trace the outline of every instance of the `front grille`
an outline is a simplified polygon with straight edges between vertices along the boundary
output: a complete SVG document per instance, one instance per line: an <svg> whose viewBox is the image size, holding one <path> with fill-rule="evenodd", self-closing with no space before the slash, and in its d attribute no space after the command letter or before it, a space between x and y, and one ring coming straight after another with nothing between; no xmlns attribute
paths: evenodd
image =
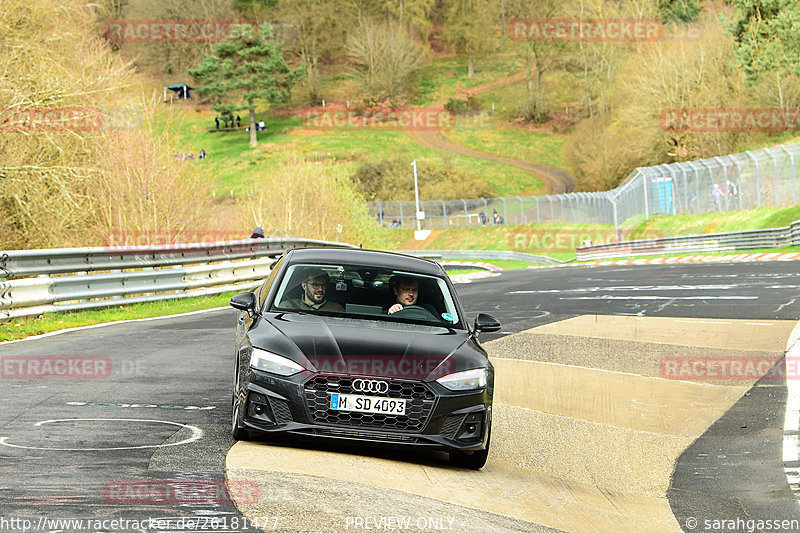
<svg viewBox="0 0 800 533"><path fill-rule="evenodd" d="M313 434L324 436L352 438L357 439L380 440L390 442L416 443L418 439L414 437L404 435L375 432L369 432L349 429L335 428L318 428L313 430Z"/></svg>
<svg viewBox="0 0 800 533"><path fill-rule="evenodd" d="M456 416L452 416L447 418L441 429L440 434L445 438L451 440L455 440L456 433L461 426L467 415L458 415Z"/></svg>
<svg viewBox="0 0 800 533"><path fill-rule="evenodd" d="M287 402L270 397L269 400L276 424L284 424L292 422L293 420L289 407Z"/></svg>
<svg viewBox="0 0 800 533"><path fill-rule="evenodd" d="M332 377L317 377L305 382L305 397L311 420L316 423L340 426L347 426L394 430L399 431L420 432L425 426L433 408L435 400L435 394L422 382L402 380L382 380L389 383L389 391L384 396L390 398L407 398L406 415L401 416L329 410L331 393L352 394L363 394L352 389L353 378Z"/></svg>

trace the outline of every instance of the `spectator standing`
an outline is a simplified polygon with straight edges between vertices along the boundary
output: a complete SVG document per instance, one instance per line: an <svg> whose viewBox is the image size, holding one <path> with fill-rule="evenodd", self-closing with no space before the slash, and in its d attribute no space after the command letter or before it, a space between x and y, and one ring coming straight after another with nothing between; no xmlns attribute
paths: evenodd
<svg viewBox="0 0 800 533"><path fill-rule="evenodd" d="M713 187L712 196L713 203L715 211L721 211L721 204L720 200L721 200L722 191L719 186L716 182Z"/></svg>

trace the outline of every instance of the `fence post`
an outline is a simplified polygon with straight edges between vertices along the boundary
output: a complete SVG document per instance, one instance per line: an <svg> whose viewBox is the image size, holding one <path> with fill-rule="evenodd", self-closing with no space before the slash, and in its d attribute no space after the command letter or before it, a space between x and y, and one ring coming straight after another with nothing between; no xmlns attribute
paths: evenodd
<svg viewBox="0 0 800 533"><path fill-rule="evenodd" d="M727 212L729 209L729 197L730 189L728 186L729 181L728 178L727 166L721 160L717 155L714 159L717 163L723 170L723 179L725 180L723 186L724 187L725 209Z"/></svg>
<svg viewBox="0 0 800 533"><path fill-rule="evenodd" d="M675 173L673 173L673 164L666 164L665 166L670 176L671 182L672 208L671 214L674 215L677 213L676 208L678 201L677 185L678 183L677 177Z"/></svg>
<svg viewBox="0 0 800 533"><path fill-rule="evenodd" d="M468 215L467 204L465 199L461 199L462 202L464 207L465 223L465 225L468 225Z"/></svg>
<svg viewBox="0 0 800 533"><path fill-rule="evenodd" d="M776 155L771 152L769 148L764 148L764 151L773 159L774 171L774 185L775 203L775 207L780 207L780 202L778 186L778 163Z"/></svg>
<svg viewBox="0 0 800 533"><path fill-rule="evenodd" d="M508 222L508 216L507 209L506 200L504 197L500 197L501 201L502 200L504 208L504 224L507 224Z"/></svg>
<svg viewBox="0 0 800 533"><path fill-rule="evenodd" d="M790 157L791 166L792 198L792 204L795 205L797 204L796 198L795 183L795 165L794 154L789 151L784 145L781 145L781 149Z"/></svg>
<svg viewBox="0 0 800 533"><path fill-rule="evenodd" d="M518 195L515 197L519 200L520 204L520 223L522 224L526 224L525 216L524 211L524 206L522 198Z"/></svg>
<svg viewBox="0 0 800 533"><path fill-rule="evenodd" d="M737 190L739 202L739 208L741 212L743 209L743 190L741 186L741 167L738 161L732 155L728 155L737 167Z"/></svg>
<svg viewBox="0 0 800 533"><path fill-rule="evenodd" d="M761 206L761 197L759 165L758 158L750 151L746 151L745 153L754 160L755 164L756 187L757 195L757 207L760 208Z"/></svg>
<svg viewBox="0 0 800 533"><path fill-rule="evenodd" d="M440 201L442 205L443 213L443 227L445 228L449 226L449 222L448 220L445 202L441 199Z"/></svg>
<svg viewBox="0 0 800 533"><path fill-rule="evenodd" d="M645 220L649 220L649 208L648 197L647 176L647 172L641 173L643 185L644 200L645 216Z"/></svg>

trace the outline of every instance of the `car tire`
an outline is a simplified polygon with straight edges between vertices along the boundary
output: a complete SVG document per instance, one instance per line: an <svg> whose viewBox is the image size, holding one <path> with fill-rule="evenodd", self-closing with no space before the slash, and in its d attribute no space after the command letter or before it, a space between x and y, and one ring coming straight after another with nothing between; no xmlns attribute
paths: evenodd
<svg viewBox="0 0 800 533"><path fill-rule="evenodd" d="M231 421L231 434L234 440L248 440L250 436L248 431L240 425L239 416L239 406L236 401L239 388L239 368L237 362L234 381L234 391L232 397L231 412L232 410Z"/></svg>
<svg viewBox="0 0 800 533"><path fill-rule="evenodd" d="M455 466L475 470L481 469L486 463L488 456L491 433L491 429L490 427L486 446L484 449L472 452L463 452L455 451L449 452L450 463Z"/></svg>

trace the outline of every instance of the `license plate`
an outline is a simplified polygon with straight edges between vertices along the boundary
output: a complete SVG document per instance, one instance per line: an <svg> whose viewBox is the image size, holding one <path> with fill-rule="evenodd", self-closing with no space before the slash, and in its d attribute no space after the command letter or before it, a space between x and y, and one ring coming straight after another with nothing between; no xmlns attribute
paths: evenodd
<svg viewBox="0 0 800 533"><path fill-rule="evenodd" d="M402 399L333 393L330 400L330 409L335 410L380 414L395 415L405 415L406 411L406 400Z"/></svg>

